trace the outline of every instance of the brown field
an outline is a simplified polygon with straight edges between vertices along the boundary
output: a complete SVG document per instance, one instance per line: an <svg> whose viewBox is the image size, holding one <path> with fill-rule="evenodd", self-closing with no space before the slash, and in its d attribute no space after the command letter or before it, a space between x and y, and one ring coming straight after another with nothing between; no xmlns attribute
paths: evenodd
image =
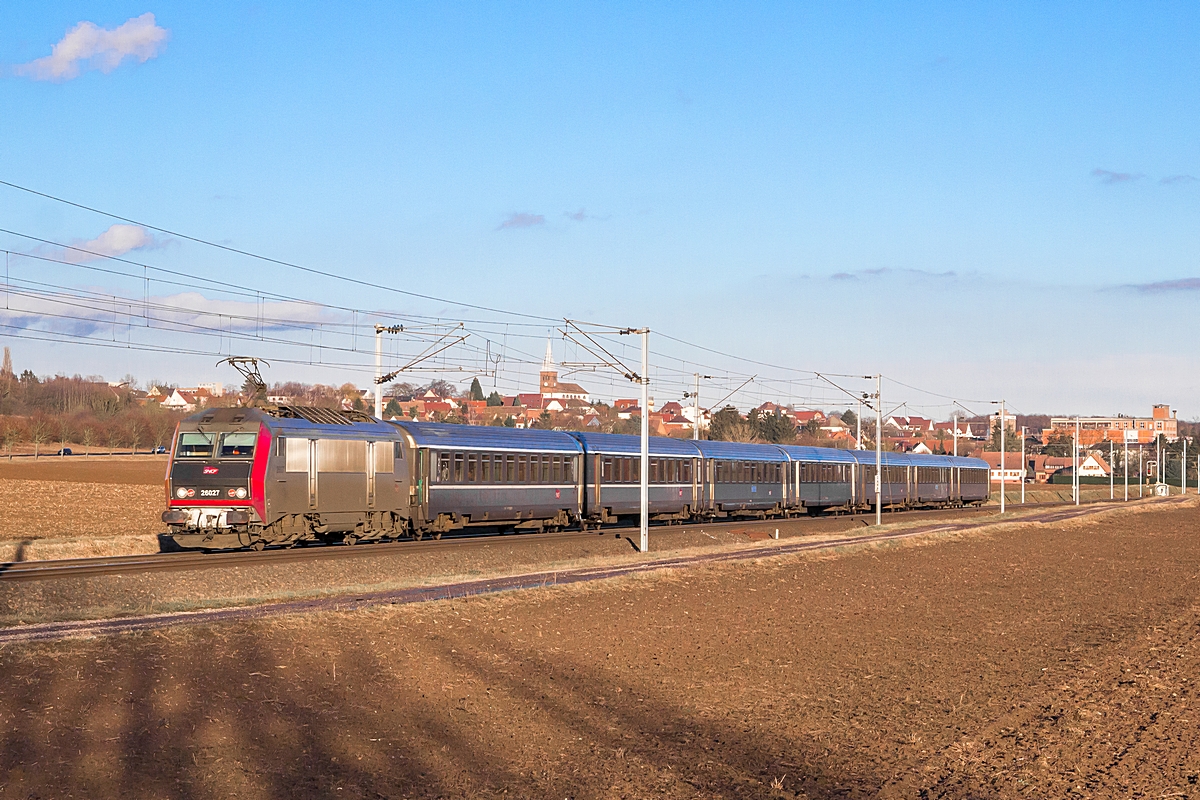
<svg viewBox="0 0 1200 800"><path fill-rule="evenodd" d="M153 552L157 550L156 534L163 530L160 515L165 504L163 485L166 461L165 456L105 457L84 459L73 457L57 458L0 460L0 561L102 555L135 552Z"/></svg>
<svg viewBox="0 0 1200 800"><path fill-rule="evenodd" d="M1200 520L1193 505L1169 509L1142 508L1058 526L1009 526L921 547L858 550L820 557L788 557L468 600L43 644L10 644L0 651L0 797L679 797L773 798L1200 797L1200 647Z"/></svg>

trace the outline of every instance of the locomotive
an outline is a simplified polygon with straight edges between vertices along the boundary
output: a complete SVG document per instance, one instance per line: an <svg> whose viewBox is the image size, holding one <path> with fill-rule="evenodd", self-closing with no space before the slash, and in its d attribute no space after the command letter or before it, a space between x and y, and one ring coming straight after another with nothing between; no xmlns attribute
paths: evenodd
<svg viewBox="0 0 1200 800"><path fill-rule="evenodd" d="M360 412L296 406L212 408L197 413L180 422L171 449L166 479L167 507L162 516L178 546L205 549L252 548L316 541L355 542L433 536L467 528L532 531L597 528L640 513L640 442L637 436L380 420ZM674 523L741 516L759 518L873 510L877 501L875 453L823 448L650 437L649 514L652 521ZM961 457L884 453L877 500L886 508L925 508L983 504L989 497L988 466L983 460Z"/></svg>

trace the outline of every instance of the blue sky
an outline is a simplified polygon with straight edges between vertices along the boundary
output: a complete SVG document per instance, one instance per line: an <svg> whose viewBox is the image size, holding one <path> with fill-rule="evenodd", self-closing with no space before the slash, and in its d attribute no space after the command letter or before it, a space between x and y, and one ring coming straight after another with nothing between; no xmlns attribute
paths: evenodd
<svg viewBox="0 0 1200 800"><path fill-rule="evenodd" d="M884 375L935 394L884 384L914 412L946 417L949 400L1007 397L1022 412L1144 412L1152 402L1170 402L1187 418L1200 416L1200 325L1192 312L1200 292L1200 8L1193 4L995 4L449 5L22 3L0 7L0 179L199 238L408 291L537 315L652 327L677 339L783 367ZM21 369L193 380L229 378L212 357L34 340L78 336L161 343L209 353L201 337L47 317L27 291L0 333ZM123 258L214 279L196 302L235 302L218 290L222 281L353 309L433 317L481 320L479 313L305 274L150 231ZM740 362L659 338L656 396L674 399L687 372L722 370L711 391L762 374L738 400L779 399L827 407L841 402L837 391L802 374ZM0 227L61 244L95 241L115 221L0 186ZM510 325L497 387L529 389L551 323L490 315L447 366L465 369ZM133 298L172 297L185 289L10 256L10 277ZM365 366L341 369L280 362L267 377L368 384L370 354L321 358ZM97 53L72 63L77 77L48 74L50 50L82 22L94 23ZM55 247L0 233L0 249L62 257ZM283 359L288 347L263 340L225 344L240 353ZM577 378L602 395L629 395L631 387L600 373ZM407 341L388 353L394 366L421 344ZM583 359L559 338L558 359ZM319 321L345 324L342 312L325 310ZM280 305L277 316L308 317Z"/></svg>

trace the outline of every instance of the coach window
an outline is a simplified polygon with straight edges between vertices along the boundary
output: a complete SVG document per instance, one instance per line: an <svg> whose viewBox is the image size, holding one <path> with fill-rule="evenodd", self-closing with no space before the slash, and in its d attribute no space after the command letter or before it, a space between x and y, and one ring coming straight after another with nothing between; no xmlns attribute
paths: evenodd
<svg viewBox="0 0 1200 800"><path fill-rule="evenodd" d="M610 457L603 457L601 464L601 478L602 482L607 483L613 482L613 459Z"/></svg>
<svg viewBox="0 0 1200 800"><path fill-rule="evenodd" d="M480 454L480 480L484 483L492 483L492 454Z"/></svg>
<svg viewBox="0 0 1200 800"><path fill-rule="evenodd" d="M691 475L692 463L691 459L684 459L681 464L681 482L686 483L691 483L692 479Z"/></svg>
<svg viewBox="0 0 1200 800"><path fill-rule="evenodd" d="M479 456L474 453L467 454L467 471L466 480L471 483L478 482L479 478L478 463Z"/></svg>
<svg viewBox="0 0 1200 800"><path fill-rule="evenodd" d="M528 456L520 453L516 458L516 483L525 483L527 474Z"/></svg>
<svg viewBox="0 0 1200 800"><path fill-rule="evenodd" d="M438 457L437 483L447 483L450 481L451 469L451 454L446 452L439 452Z"/></svg>
<svg viewBox="0 0 1200 800"><path fill-rule="evenodd" d="M464 453L455 453L454 456L453 479L455 483L462 483L464 478Z"/></svg>
<svg viewBox="0 0 1200 800"><path fill-rule="evenodd" d="M570 483L574 483L574 465L575 461L574 457L564 457L564 482Z"/></svg>
<svg viewBox="0 0 1200 800"><path fill-rule="evenodd" d="M640 458L636 459L630 459L631 463L631 474L633 482L640 482L640 469L641 467Z"/></svg>
<svg viewBox="0 0 1200 800"><path fill-rule="evenodd" d="M631 459L624 457L620 459L621 467L621 475L618 481L625 483L629 483L631 480Z"/></svg>
<svg viewBox="0 0 1200 800"><path fill-rule="evenodd" d="M552 481L551 466L551 456L547 455L543 455L541 458L542 482L549 483Z"/></svg>
<svg viewBox="0 0 1200 800"><path fill-rule="evenodd" d="M510 454L505 456L506 474L505 481L511 483L516 481L516 456Z"/></svg>
<svg viewBox="0 0 1200 800"><path fill-rule="evenodd" d="M552 456L552 467L551 482L557 484L562 482L562 456Z"/></svg>
<svg viewBox="0 0 1200 800"><path fill-rule="evenodd" d="M649 459L649 468L650 466L649 479L649 483L661 483L661 475L662 461L659 459Z"/></svg>

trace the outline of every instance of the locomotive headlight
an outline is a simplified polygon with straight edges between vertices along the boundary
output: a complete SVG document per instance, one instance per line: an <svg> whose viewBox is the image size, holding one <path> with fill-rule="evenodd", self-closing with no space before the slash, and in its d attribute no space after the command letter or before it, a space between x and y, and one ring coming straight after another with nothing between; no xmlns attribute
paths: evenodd
<svg viewBox="0 0 1200 800"><path fill-rule="evenodd" d="M177 498L181 499L185 499L188 494L187 489L183 487L178 487L175 493Z"/></svg>
<svg viewBox="0 0 1200 800"><path fill-rule="evenodd" d="M236 497L239 499L245 499L247 496L247 490L243 487L239 487L236 491Z"/></svg>

